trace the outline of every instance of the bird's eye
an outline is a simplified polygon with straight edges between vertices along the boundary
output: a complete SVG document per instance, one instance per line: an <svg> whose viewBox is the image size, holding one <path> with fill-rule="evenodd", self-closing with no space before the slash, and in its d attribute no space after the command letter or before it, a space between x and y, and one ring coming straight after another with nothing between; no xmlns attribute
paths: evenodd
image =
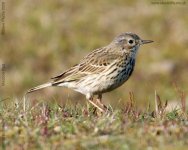
<svg viewBox="0 0 188 150"><path fill-rule="evenodd" d="M127 41L130 43L128 44L133 44L135 42L132 40Z"/></svg>

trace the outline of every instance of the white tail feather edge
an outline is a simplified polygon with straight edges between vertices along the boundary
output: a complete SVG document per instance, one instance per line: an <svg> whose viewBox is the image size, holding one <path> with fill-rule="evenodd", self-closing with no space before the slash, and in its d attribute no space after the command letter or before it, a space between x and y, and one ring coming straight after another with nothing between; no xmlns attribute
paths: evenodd
<svg viewBox="0 0 188 150"><path fill-rule="evenodd" d="M28 90L27 93L30 93L35 91L38 90L51 86L52 86L52 83L46 83L35 87Z"/></svg>

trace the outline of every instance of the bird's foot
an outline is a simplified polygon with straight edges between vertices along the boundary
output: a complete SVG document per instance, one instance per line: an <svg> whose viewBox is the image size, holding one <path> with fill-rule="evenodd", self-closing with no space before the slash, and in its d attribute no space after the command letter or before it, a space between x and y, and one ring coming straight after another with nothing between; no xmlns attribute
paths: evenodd
<svg viewBox="0 0 188 150"><path fill-rule="evenodd" d="M108 109L107 106L102 103L101 100L102 99L96 99L96 103L99 107L100 105L100 109L101 107L104 111L105 113Z"/></svg>
<svg viewBox="0 0 188 150"><path fill-rule="evenodd" d="M89 100L90 103L97 109L101 112L104 113L102 112L106 112L105 111L102 107L98 106L99 105L94 102L95 101Z"/></svg>

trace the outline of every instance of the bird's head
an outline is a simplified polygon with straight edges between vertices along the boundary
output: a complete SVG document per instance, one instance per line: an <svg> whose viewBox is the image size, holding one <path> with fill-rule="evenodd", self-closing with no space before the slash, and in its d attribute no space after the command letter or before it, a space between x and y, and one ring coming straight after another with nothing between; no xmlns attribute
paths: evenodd
<svg viewBox="0 0 188 150"><path fill-rule="evenodd" d="M152 40L143 40L137 35L133 33L129 32L124 32L126 33L123 33L116 37L115 38L112 43L116 45L116 46L120 46L121 48L121 50L123 50L127 52L132 52L136 53L138 49L141 46L139 45L147 44L153 42Z"/></svg>

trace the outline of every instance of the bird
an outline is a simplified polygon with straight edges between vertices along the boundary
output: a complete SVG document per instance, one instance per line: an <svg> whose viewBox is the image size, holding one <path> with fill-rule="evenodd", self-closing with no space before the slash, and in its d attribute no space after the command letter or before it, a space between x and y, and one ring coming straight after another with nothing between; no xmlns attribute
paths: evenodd
<svg viewBox="0 0 188 150"><path fill-rule="evenodd" d="M102 102L102 94L109 92L119 87L129 79L133 72L135 65L136 58L138 50L141 45L146 44L153 42L152 40L142 40L139 36L134 33L130 32L124 32L114 38L111 43L106 46L96 49L92 51L82 59L79 63L75 65L58 75L50 79L50 81L43 84L35 87L28 90L27 93L29 93L48 87L55 86L66 87L83 94L90 103L97 109L102 112L106 111L106 106ZM94 96L97 96L96 100L94 102Z"/></svg>

